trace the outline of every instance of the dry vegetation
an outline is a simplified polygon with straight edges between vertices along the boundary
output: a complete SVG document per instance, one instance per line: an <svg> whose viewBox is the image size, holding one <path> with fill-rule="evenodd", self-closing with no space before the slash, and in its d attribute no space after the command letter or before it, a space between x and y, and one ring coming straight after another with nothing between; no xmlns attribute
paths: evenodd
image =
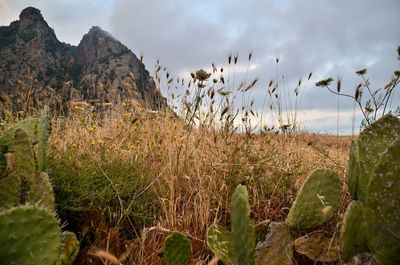
<svg viewBox="0 0 400 265"><path fill-rule="evenodd" d="M203 127L193 129L186 126L184 122L169 112L151 112L133 104L124 103L118 107L99 112L86 105L76 105L68 118L61 117L53 119L53 129L49 146L49 173L54 185L60 215L81 237L82 247L89 255L80 255L78 264L85 264L89 260L111 264L113 256L125 260L124 264L162 264L162 242L171 230L177 230L187 233L192 241L192 264L206 264L212 257L205 244L204 239L207 227L214 222L229 225L230 198L237 184L244 183L248 187L253 216L257 224L265 219L284 220L299 188L309 172L318 167L334 168L344 178L351 138L307 133L288 135L269 132L256 134L250 133L241 134ZM336 224L347 205L347 193L344 189L341 209L338 216L323 228L333 234L337 231ZM308 262L296 257L296 264L304 264Z"/></svg>

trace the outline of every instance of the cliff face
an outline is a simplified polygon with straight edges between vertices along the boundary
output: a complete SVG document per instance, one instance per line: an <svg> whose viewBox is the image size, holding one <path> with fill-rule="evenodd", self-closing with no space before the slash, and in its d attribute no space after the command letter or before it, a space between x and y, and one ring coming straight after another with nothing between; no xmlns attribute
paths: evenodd
<svg viewBox="0 0 400 265"><path fill-rule="evenodd" d="M64 78L64 72L66 68L66 63L71 55L73 47L58 41L53 29L51 29L43 18L39 10L32 8L27 8L22 11L18 21L14 21L7 27L0 27L0 90L10 92L14 90L18 81L23 81L28 82L27 77L32 76L40 83L44 85L52 84L56 87L57 83Z"/></svg>
<svg viewBox="0 0 400 265"><path fill-rule="evenodd" d="M85 97L92 98L96 98L111 99L115 100L121 97L130 97L148 102L154 92L155 85L144 65L129 49L106 32L97 27L92 27L88 33L83 36L83 38L77 48L76 65L80 68L76 71L80 74L80 79L85 79L86 86L82 91ZM95 84L96 89L90 89L90 84Z"/></svg>
<svg viewBox="0 0 400 265"><path fill-rule="evenodd" d="M77 47L60 42L57 38L53 29L49 27L38 9L28 7L22 11L18 20L13 22L8 26L0 26L0 100L3 107L17 106L23 104L20 94L29 93L34 96L33 100L47 100L50 105L61 101L65 103L73 99L80 100L110 102L115 102L127 99L133 99L146 106L154 106L153 98L155 90L155 84L144 65L133 52L109 34L98 27L92 27L89 32L85 34Z"/></svg>

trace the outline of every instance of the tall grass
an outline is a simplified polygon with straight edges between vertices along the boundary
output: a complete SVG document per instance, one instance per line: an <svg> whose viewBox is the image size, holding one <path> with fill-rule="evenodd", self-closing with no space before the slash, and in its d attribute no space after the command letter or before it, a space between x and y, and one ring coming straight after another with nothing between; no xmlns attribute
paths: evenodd
<svg viewBox="0 0 400 265"><path fill-rule="evenodd" d="M57 112L53 119L53 130L49 143L49 173L55 189L58 211L63 221L78 232L83 250L78 258L81 265L91 261L107 263L115 259L124 260L124 264L162 264L161 252L163 239L174 229L187 233L192 242L193 250L192 264L204 264L211 259L204 242L205 231L212 222L229 225L230 199L235 188L240 182L248 187L253 216L256 222L268 219L276 221L284 220L297 192L308 173L318 167L328 167L340 172L343 179L346 172L347 158L351 137L299 133L297 116L305 90L313 74L299 80L293 89L280 72L277 57L275 78L263 85L257 78L245 78L241 83L236 80L239 55L228 56L228 66L218 66L213 63L211 70L198 69L193 71L189 78L175 77L158 60L155 66L154 78L157 88L152 96L153 101L142 104L122 98L117 104L89 104L81 101L71 103L68 114ZM267 90L262 111L267 109L275 115L277 122L273 121L268 125L254 107L252 92L260 87ZM32 101L24 100L26 117L35 113ZM165 94L171 107L162 109L161 91ZM343 213L348 199L345 192L339 214ZM318 84L331 90L330 83L334 80L328 79ZM359 85L353 98L361 106ZM378 105L386 109L388 94ZM341 95L341 82L337 82L335 94ZM250 52L246 62L248 71L253 56ZM336 231L335 223L331 222L326 229ZM157 111L148 110L149 104L155 104ZM398 78L390 84L392 90L398 83ZM271 130L273 123L279 124L277 130Z"/></svg>
<svg viewBox="0 0 400 265"><path fill-rule="evenodd" d="M100 116L92 112L89 106L75 109L68 117L59 117L54 119L49 151L50 163L50 175L55 186L59 209L66 221L71 217L67 214L76 209L94 208L100 209L104 216L103 224L91 229L98 231L87 239L87 246L93 254L98 249L107 250L119 258L125 253L127 264L161 264L160 252L163 238L172 230L180 230L190 235L193 245L193 263L207 260L208 254L205 247L204 238L207 226L216 220L220 223L229 224L230 198L237 184L243 183L248 186L254 218L258 222L266 219L279 220L284 219L296 193L308 172L320 165L336 169L345 167L350 138L341 138L340 157L336 156L336 146L332 145L331 136L299 134L294 137L270 134L251 135L232 133L228 135L222 130L210 130L206 127L191 128L190 137L187 125L170 112L153 113L137 105L125 102ZM97 256L88 256L94 260Z"/></svg>

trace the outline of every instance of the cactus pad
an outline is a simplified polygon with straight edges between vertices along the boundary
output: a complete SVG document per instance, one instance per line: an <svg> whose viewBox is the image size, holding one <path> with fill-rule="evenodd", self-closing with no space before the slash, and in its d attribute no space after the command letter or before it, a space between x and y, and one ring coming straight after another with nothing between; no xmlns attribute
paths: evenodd
<svg viewBox="0 0 400 265"><path fill-rule="evenodd" d="M61 242L61 232L57 221L53 214L46 210L32 206L23 206L21 207L13 208L0 213L0 259L2 264L29 264L34 265L55 264L60 254Z"/></svg>
<svg viewBox="0 0 400 265"><path fill-rule="evenodd" d="M368 219L369 232L368 243L374 258L382 264L400 264L400 185L400 136L388 147L386 152L382 155L369 184L368 189L367 206L370 210L370 215Z"/></svg>
<svg viewBox="0 0 400 265"><path fill-rule="evenodd" d="M48 176L46 172L41 172L37 174L36 173L37 177L30 183L30 189L29 194L27 200L32 203L37 203L44 207L49 209L50 210L55 210L55 201L53 189Z"/></svg>
<svg viewBox="0 0 400 265"><path fill-rule="evenodd" d="M223 227L216 224L212 224L207 230L206 240L208 248L213 252L215 256L219 258L224 264L228 265L233 264L233 254L234 252L233 247L232 236L231 232Z"/></svg>
<svg viewBox="0 0 400 265"><path fill-rule="evenodd" d="M79 242L76 237L76 235L72 232L68 231L64 231L61 236L62 236L62 243L61 254L57 261L56 265L72 265L79 252Z"/></svg>
<svg viewBox="0 0 400 265"><path fill-rule="evenodd" d="M339 178L337 173L329 169L316 169L309 175L299 192L286 220L293 229L306 229L315 227L323 224L333 216L338 207L341 193L341 187Z"/></svg>
<svg viewBox="0 0 400 265"><path fill-rule="evenodd" d="M7 209L18 205L19 201L19 197L20 179L13 175L11 175L0 179L0 209Z"/></svg>
<svg viewBox="0 0 400 265"><path fill-rule="evenodd" d="M42 112L42 114L40 120L40 126L38 138L38 171L41 172L46 170L47 166L47 144L49 136L51 131L50 116L50 112L49 107L46 106Z"/></svg>
<svg viewBox="0 0 400 265"><path fill-rule="evenodd" d="M340 246L343 259L348 260L357 254L368 249L367 244L367 235L368 231L367 224L367 220L365 214L365 207L361 201L352 201L349 205L346 211L343 219L343 223L341 229L341 246Z"/></svg>
<svg viewBox="0 0 400 265"><path fill-rule="evenodd" d="M28 135L30 142L31 145L39 142L40 129L39 122L40 122L37 118L33 118L25 120L17 122L14 127L10 128L4 135L0 137L0 145L4 150L2 151L7 152L14 152L14 145L15 133L17 129L21 129L25 131Z"/></svg>
<svg viewBox="0 0 400 265"><path fill-rule="evenodd" d="M352 142L352 143L349 155L348 167L349 167L347 176L346 177L346 181L349 187L349 191L352 199L357 199L357 194L358 180L360 172L360 162L359 153L358 142L355 138Z"/></svg>
<svg viewBox="0 0 400 265"><path fill-rule="evenodd" d="M235 253L235 257L234 264L247 265L254 264L255 240L255 226L254 222L250 217L250 208L248 200L248 193L246 187L247 186L239 185L236 188L232 198L231 209L231 230L233 242L233 249Z"/></svg>
<svg viewBox="0 0 400 265"><path fill-rule="evenodd" d="M36 172L36 163L35 158L32 147L29 140L28 134L22 129L16 129L15 132L15 171L19 174L25 175L29 183L31 181Z"/></svg>
<svg viewBox="0 0 400 265"><path fill-rule="evenodd" d="M190 257L191 253L191 243L187 236L182 233L175 231L165 239L163 247L164 255L165 260L167 265L185 265L189 264Z"/></svg>
<svg viewBox="0 0 400 265"><path fill-rule="evenodd" d="M374 169L379 160L381 155L386 149L389 144L396 139L396 137L400 135L400 119L394 115L388 114L383 117L372 124L360 133L358 141L360 165L360 172L358 180L357 194L358 199L366 203L368 185L374 172Z"/></svg>

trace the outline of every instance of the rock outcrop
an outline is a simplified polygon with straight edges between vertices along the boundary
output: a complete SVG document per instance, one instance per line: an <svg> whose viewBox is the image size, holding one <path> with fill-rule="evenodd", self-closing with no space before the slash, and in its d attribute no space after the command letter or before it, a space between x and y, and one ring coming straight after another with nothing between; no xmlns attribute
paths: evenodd
<svg viewBox="0 0 400 265"><path fill-rule="evenodd" d="M148 107L154 107L154 96L156 89L156 85L143 64L131 50L114 38L107 32L96 26L92 27L88 33L84 35L78 46L73 46L59 41L53 29L49 27L38 9L29 6L20 13L19 20L13 22L8 26L0 26L0 102L3 107L20 109L28 99L35 106L36 101L47 101L48 105L66 104L71 100L79 100L109 102L113 103L128 99L132 99ZM165 101L161 104L165 106Z"/></svg>

